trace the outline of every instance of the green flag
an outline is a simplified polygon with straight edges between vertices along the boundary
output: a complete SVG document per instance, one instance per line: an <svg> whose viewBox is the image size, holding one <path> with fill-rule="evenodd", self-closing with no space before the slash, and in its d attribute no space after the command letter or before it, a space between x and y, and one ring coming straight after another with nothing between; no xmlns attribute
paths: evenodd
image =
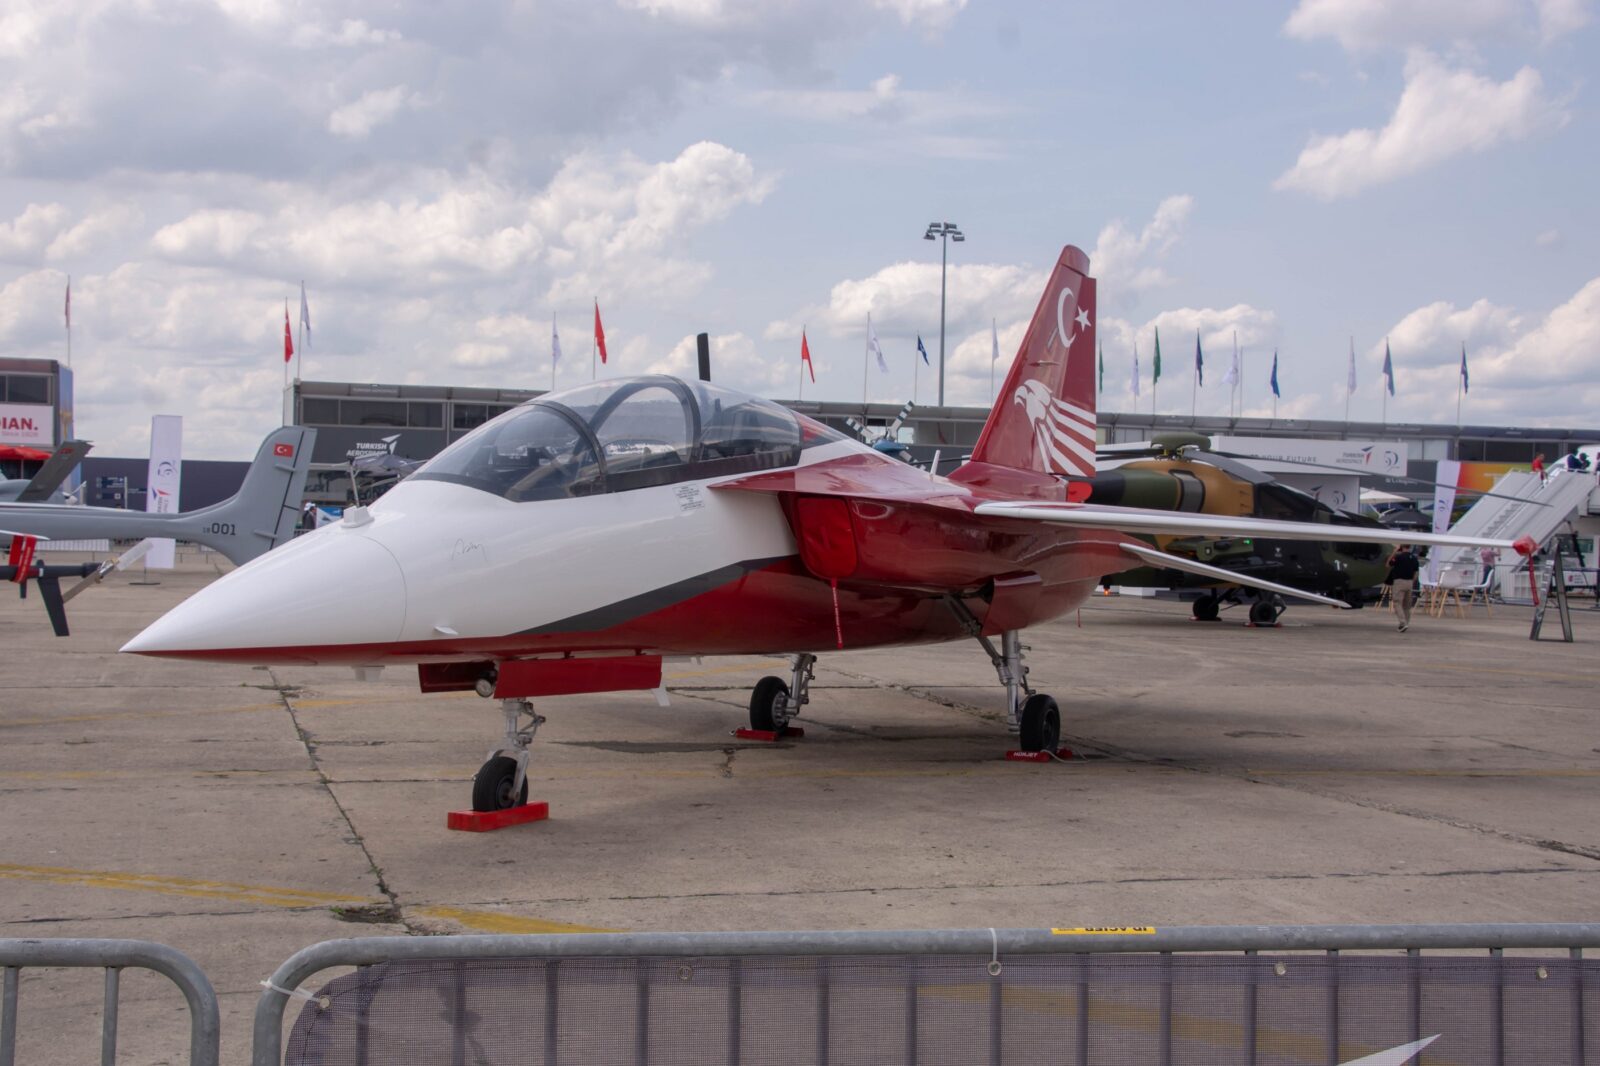
<svg viewBox="0 0 1600 1066"><path fill-rule="evenodd" d="M1155 350L1153 366L1153 378L1152 383L1158 382L1161 374L1161 356L1159 342L1159 327L1155 328Z"/></svg>

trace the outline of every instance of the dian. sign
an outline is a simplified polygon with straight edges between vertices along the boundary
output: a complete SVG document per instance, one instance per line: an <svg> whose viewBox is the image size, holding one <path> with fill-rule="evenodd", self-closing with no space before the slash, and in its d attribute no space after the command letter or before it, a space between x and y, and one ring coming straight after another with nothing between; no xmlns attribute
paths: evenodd
<svg viewBox="0 0 1600 1066"><path fill-rule="evenodd" d="M0 404L0 443L9 444L42 446L48 449L54 445L54 411L50 405Z"/></svg>

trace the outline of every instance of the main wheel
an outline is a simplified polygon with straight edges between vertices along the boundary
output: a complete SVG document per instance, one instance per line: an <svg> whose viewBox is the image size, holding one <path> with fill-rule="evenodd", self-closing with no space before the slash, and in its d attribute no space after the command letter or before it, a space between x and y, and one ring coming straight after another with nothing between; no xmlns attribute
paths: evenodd
<svg viewBox="0 0 1600 1066"><path fill-rule="evenodd" d="M1022 750L1031 752L1044 751L1054 752L1059 748L1060 734L1060 716L1057 702L1048 695L1034 694L1025 701L1021 712L1020 743Z"/></svg>
<svg viewBox="0 0 1600 1066"><path fill-rule="evenodd" d="M1220 611L1220 598L1214 595L1207 594L1200 597L1193 602L1192 610L1194 619L1204 621L1214 621L1218 619Z"/></svg>
<svg viewBox="0 0 1600 1066"><path fill-rule="evenodd" d="M749 707L750 729L779 733L787 726L787 717L781 711L780 701L786 701L789 694L789 685L782 679L775 676L766 676L759 680L753 689Z"/></svg>
<svg viewBox="0 0 1600 1066"><path fill-rule="evenodd" d="M519 793L513 794L518 762L512 757L497 755L488 760L475 775L473 789L473 811L495 811L508 809L527 803L528 783L525 776Z"/></svg>
<svg viewBox="0 0 1600 1066"><path fill-rule="evenodd" d="M1279 613L1278 609L1271 601L1259 600L1251 604L1249 611L1249 621L1253 624L1259 626L1267 626L1275 623Z"/></svg>
<svg viewBox="0 0 1600 1066"><path fill-rule="evenodd" d="M1364 607L1366 601L1365 597L1360 589L1347 589L1340 598L1353 609L1360 609Z"/></svg>

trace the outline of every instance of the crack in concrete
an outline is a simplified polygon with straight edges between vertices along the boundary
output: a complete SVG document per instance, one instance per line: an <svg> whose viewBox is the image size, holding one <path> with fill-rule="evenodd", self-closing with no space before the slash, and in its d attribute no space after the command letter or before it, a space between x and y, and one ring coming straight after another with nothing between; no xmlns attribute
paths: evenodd
<svg viewBox="0 0 1600 1066"><path fill-rule="evenodd" d="M317 752L317 745L312 736L301 724L290 696L293 686L280 685L274 671L269 667L266 672L277 688L279 697L301 742L305 748L311 768L316 774L320 784L349 830L349 838L361 851L376 882L376 887L388 902L397 920L410 935L423 935L421 930L414 928L406 916L397 894L387 882L383 871L344 805L340 802L332 787L333 781L322 767Z"/></svg>

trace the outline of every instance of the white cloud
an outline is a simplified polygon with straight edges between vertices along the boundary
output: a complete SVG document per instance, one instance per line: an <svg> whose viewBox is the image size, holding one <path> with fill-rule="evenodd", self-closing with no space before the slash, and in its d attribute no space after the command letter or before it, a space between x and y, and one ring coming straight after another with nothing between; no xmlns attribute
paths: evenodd
<svg viewBox="0 0 1600 1066"><path fill-rule="evenodd" d="M1090 256L1091 266L1099 282L1099 297L1103 307L1109 303L1116 306L1130 302L1146 291L1168 284L1171 280L1160 263L1180 236L1184 225L1194 206L1194 197L1185 194L1166 197L1158 206L1151 220L1136 234L1119 218L1103 226Z"/></svg>
<svg viewBox="0 0 1600 1066"><path fill-rule="evenodd" d="M0 259L26 262L35 260L61 230L69 214L67 208L59 203L30 204L12 221L0 224Z"/></svg>
<svg viewBox="0 0 1600 1066"><path fill-rule="evenodd" d="M1302 191L1326 200L1352 195L1366 188L1421 171L1460 154L1482 152L1508 140L1517 140L1563 125L1569 117L1563 106L1546 96L1540 72L1526 66L1506 82L1498 83L1464 69L1449 69L1430 52L1414 51L1406 64L1406 86L1392 116L1382 130L1356 129L1337 136L1314 135L1293 166L1274 182L1274 189Z"/></svg>
<svg viewBox="0 0 1600 1066"><path fill-rule="evenodd" d="M376 127L392 121L404 106L416 107L420 100L418 96L408 94L405 85L397 85L386 89L366 92L357 100L332 110L328 119L328 129L336 135L354 139L364 139Z"/></svg>
<svg viewBox="0 0 1600 1066"><path fill-rule="evenodd" d="M873 0L873 5L880 10L889 11L897 15L903 24L909 27L916 27L928 32L936 32L945 29L966 6L967 0Z"/></svg>
<svg viewBox="0 0 1600 1066"><path fill-rule="evenodd" d="M1506 34L1535 33L1546 41L1584 26L1589 19L1585 0L1333 0L1301 0L1286 22L1283 30L1291 37L1306 40L1330 37L1349 50L1502 39Z"/></svg>
<svg viewBox="0 0 1600 1066"><path fill-rule="evenodd" d="M800 370L798 341L792 346L773 342L759 344L741 331L727 334L713 334L708 338L713 382L760 395L793 395ZM691 379L698 375L698 353L696 337L692 335L682 338L663 356L648 364L643 372L653 374L668 374Z"/></svg>
<svg viewBox="0 0 1600 1066"><path fill-rule="evenodd" d="M282 202L266 211L205 209L164 227L152 237L152 248L167 259L192 265L229 266L269 276L312 275L334 280L424 288L455 280L537 267L551 277L549 296L556 303L585 300L597 293L644 294L666 303L691 295L708 276L708 268L680 257L682 239L746 204L759 203L773 187L774 178L758 173L748 157L723 145L701 141L664 163L648 164L632 156L582 154L568 159L544 189L531 190L479 170L459 177L442 171L412 171L382 195L358 187L341 199L292 199L282 190L263 188L259 194Z"/></svg>
<svg viewBox="0 0 1600 1066"><path fill-rule="evenodd" d="M1535 243L1538 247L1547 248L1559 246L1562 242L1563 236L1559 229L1551 228L1539 233L1535 239Z"/></svg>
<svg viewBox="0 0 1600 1066"><path fill-rule="evenodd" d="M392 43L401 39L401 34L396 30L373 28L365 20L345 18L336 27L317 22L298 23L291 34L290 41L295 47L304 48L376 46Z"/></svg>
<svg viewBox="0 0 1600 1066"><path fill-rule="evenodd" d="M1600 351L1600 278L1595 278L1540 319L1481 299L1463 309L1441 300L1404 315L1388 332L1397 370L1397 398L1390 403L1418 420L1453 422L1457 379L1463 343L1467 352L1471 384L1468 419L1477 422L1511 421L1526 424L1528 411L1538 411L1543 424L1594 425L1600 387L1594 380L1595 351ZM1374 368L1383 359L1381 342L1365 355Z"/></svg>
<svg viewBox="0 0 1600 1066"><path fill-rule="evenodd" d="M51 241L45 252L46 258L52 261L61 261L83 257L96 250L112 239L134 231L144 223L143 211L133 202L113 205L91 213Z"/></svg>

